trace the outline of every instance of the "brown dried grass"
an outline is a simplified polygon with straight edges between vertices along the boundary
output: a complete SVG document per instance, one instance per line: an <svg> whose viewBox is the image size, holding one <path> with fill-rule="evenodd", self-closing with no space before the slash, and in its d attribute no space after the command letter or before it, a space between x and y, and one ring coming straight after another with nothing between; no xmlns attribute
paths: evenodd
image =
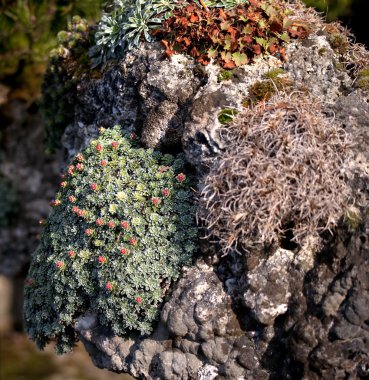
<svg viewBox="0 0 369 380"><path fill-rule="evenodd" d="M350 187L345 183L343 171L344 161L350 155L349 140L345 132L334 118L326 115L321 104L301 93L294 93L289 95L279 94L267 103L261 103L253 108L244 110L234 121L232 125L221 130L226 151L214 164L204 180L204 186L200 200L200 216L204 219L208 232L219 239L225 253L232 249L239 251L256 245L277 243L286 231L286 226L292 226L293 240L300 245L307 236L318 236L323 231L332 229L344 213L350 198Z"/></svg>

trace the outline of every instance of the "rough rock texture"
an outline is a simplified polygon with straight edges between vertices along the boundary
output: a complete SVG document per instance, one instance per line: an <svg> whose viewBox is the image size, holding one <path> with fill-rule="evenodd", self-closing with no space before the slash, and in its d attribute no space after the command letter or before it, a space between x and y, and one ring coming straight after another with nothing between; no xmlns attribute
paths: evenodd
<svg viewBox="0 0 369 380"><path fill-rule="evenodd" d="M79 317L76 329L96 365L118 372L128 372L140 379L364 379L369 378L369 167L369 107L366 95L353 89L354 78L337 68L340 57L330 46L326 36L322 31L304 41L291 44L287 50L287 61L283 64L274 58L236 69L231 80L218 81L219 69L211 64L205 68L193 64L190 58L175 56L172 61L161 61L159 47L154 44L130 52L125 60L108 68L100 79L94 79L79 86L79 101L74 120L67 128L62 142L71 156L89 143L100 126L108 127L118 123L126 130L140 134L145 145L173 151L183 148L189 161L201 179L215 155L221 155L225 147L219 134L218 114L225 106L240 110L251 85L263 79L263 75L276 66L282 66L297 90L311 93L327 105L327 115L335 114L352 138L355 158L343 174L351 184L355 197L351 214L332 234L326 233L320 245L310 240L301 248L286 239L280 246L263 251L254 250L242 256L232 253L225 257L218 257L216 243L204 241L201 247L202 257L194 267L186 269L165 304L154 332L148 337L131 336L122 338L97 325L93 313Z"/></svg>
<svg viewBox="0 0 369 380"><path fill-rule="evenodd" d="M44 152L43 144L44 136L42 120L36 111L37 107L20 100L10 100L4 99L0 111L1 132L0 141L0 177L3 176L9 180L16 195L18 206L15 214L6 226L0 227L0 273L10 277L18 276L25 272L31 256L38 244L38 236L42 229L38 220L47 217L50 211L49 202L54 196L62 163L62 158L60 154L56 156L47 156Z"/></svg>

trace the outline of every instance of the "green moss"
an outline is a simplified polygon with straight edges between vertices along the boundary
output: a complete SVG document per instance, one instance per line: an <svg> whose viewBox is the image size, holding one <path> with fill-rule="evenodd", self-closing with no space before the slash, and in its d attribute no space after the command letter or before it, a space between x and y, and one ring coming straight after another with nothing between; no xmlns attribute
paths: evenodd
<svg viewBox="0 0 369 380"><path fill-rule="evenodd" d="M86 312L93 312L97 315L99 324L111 328L115 334L122 336L132 330L146 334L151 333L170 283L179 277L181 267L192 264L192 257L197 248L197 229L194 216L196 210L193 203L190 178L183 173L185 163L182 156L174 157L138 147L135 136L123 136L118 126L104 131L83 153L79 153L69 166L60 190L51 205L55 208L46 222L40 246L33 257L25 291L25 322L27 332L41 349L55 337L57 353L65 353L73 347L76 337L73 327L77 317Z"/></svg>
<svg viewBox="0 0 369 380"><path fill-rule="evenodd" d="M356 87L364 91L369 91L369 69L363 69L358 73L358 77L356 83Z"/></svg>
<svg viewBox="0 0 369 380"><path fill-rule="evenodd" d="M238 110L231 108L223 108L219 114L218 115L218 119L221 124L225 125L231 123L233 119L239 112Z"/></svg>
<svg viewBox="0 0 369 380"><path fill-rule="evenodd" d="M264 78L269 79L275 79L280 75L281 75L285 74L285 70L281 68L276 68L271 70L265 74L264 73Z"/></svg>
<svg viewBox="0 0 369 380"><path fill-rule="evenodd" d="M358 229L362 221L361 217L360 212L359 210L353 207L352 207L347 210L344 220L346 224L350 229L350 230L354 230Z"/></svg>
<svg viewBox="0 0 369 380"><path fill-rule="evenodd" d="M233 77L233 72L229 70L223 70L219 73L218 78L218 82L229 80L231 80Z"/></svg>
<svg viewBox="0 0 369 380"><path fill-rule="evenodd" d="M348 37L341 33L333 33L328 36L328 39L332 48L337 52L342 55L346 53L348 51L349 45Z"/></svg>

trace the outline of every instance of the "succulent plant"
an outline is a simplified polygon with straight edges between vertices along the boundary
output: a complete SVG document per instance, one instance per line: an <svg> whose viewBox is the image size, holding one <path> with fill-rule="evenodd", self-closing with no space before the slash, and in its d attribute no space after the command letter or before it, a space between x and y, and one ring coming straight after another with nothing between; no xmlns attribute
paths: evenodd
<svg viewBox="0 0 369 380"><path fill-rule="evenodd" d="M78 154L68 167L59 192L52 204L53 210L46 223L40 246L34 256L26 283L25 298L25 324L29 336L42 348L52 339L56 339L58 353L68 352L76 340L73 325L77 317L89 311L96 313L100 324L109 327L120 337L132 329L143 334L150 333L171 282L178 278L182 267L191 263L196 247L197 228L194 219L195 208L193 204L189 178L184 172L184 161L181 156L174 157L138 147L136 136L122 136L120 128L116 127L105 131L82 153Z"/></svg>

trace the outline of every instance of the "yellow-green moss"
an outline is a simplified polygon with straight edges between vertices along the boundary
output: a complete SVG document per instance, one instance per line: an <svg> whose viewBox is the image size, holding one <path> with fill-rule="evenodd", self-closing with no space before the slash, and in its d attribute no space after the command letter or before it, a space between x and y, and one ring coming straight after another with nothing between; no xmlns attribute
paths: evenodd
<svg viewBox="0 0 369 380"><path fill-rule="evenodd" d="M356 83L356 87L365 91L369 91L369 69L363 69L358 73L358 77Z"/></svg>
<svg viewBox="0 0 369 380"><path fill-rule="evenodd" d="M280 75L281 75L285 74L285 70L281 68L276 68L271 70L265 74L264 73L264 78L269 79L275 79Z"/></svg>
<svg viewBox="0 0 369 380"><path fill-rule="evenodd" d="M228 70L222 70L218 75L217 80L218 78L218 82L229 80L231 80L233 78L233 74L232 71Z"/></svg>
<svg viewBox="0 0 369 380"><path fill-rule="evenodd" d="M346 53L348 51L349 45L348 37L341 33L334 33L330 35L329 35L328 39L332 48L337 52L342 55Z"/></svg>

